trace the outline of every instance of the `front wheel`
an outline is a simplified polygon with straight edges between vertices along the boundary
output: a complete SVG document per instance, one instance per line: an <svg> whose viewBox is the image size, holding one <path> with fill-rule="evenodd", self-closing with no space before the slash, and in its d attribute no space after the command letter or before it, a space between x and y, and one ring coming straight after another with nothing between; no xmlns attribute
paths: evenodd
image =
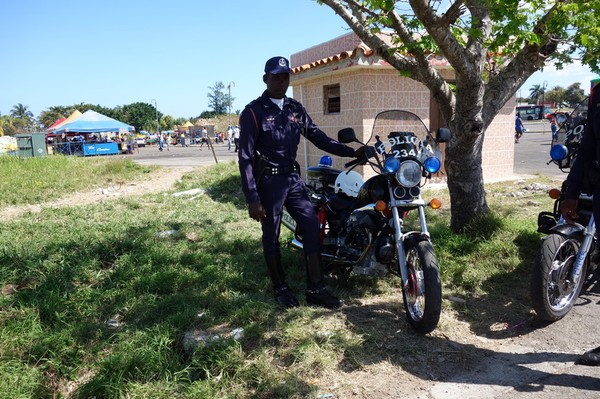
<svg viewBox="0 0 600 399"><path fill-rule="evenodd" d="M408 240L405 246L408 274L408 280L403 285L403 296L407 319L410 325L418 332L422 334L426 334L434 330L438 323L440 317L442 300L441 283L439 276L439 268L437 259L430 241L424 240L419 241Z"/></svg>
<svg viewBox="0 0 600 399"><path fill-rule="evenodd" d="M575 282L571 281L570 276L581 244L578 239L568 238L558 234L549 234L544 240L535 261L531 279L531 285L530 289L532 304L535 311L540 318L547 321L556 321L564 317L572 308L582 288L586 274L587 262L585 262L579 280Z"/></svg>

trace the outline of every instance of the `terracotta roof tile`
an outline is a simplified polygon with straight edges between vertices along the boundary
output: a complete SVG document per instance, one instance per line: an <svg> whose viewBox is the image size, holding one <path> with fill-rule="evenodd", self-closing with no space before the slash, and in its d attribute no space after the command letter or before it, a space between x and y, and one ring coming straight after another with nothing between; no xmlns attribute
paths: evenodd
<svg viewBox="0 0 600 399"><path fill-rule="evenodd" d="M345 65L345 67L353 66L362 53L363 56L368 58L374 56L375 52L365 44L361 43L352 50L344 51L340 53L305 64L298 66L292 68L293 73L303 72L317 67L329 64L342 61L346 59L350 60L350 63ZM430 65L440 68L449 66L450 65L444 56L431 54L428 59ZM389 65L383 58L376 61L378 65ZM374 63L369 61L368 64L372 65Z"/></svg>
<svg viewBox="0 0 600 399"><path fill-rule="evenodd" d="M291 68L293 72L296 73L304 71L320 66L335 62L341 61L345 59L353 59L358 55L359 51L367 57L373 56L374 52L368 46L362 43L350 51L344 51L338 54L333 55L328 57L317 60L313 62L295 67Z"/></svg>

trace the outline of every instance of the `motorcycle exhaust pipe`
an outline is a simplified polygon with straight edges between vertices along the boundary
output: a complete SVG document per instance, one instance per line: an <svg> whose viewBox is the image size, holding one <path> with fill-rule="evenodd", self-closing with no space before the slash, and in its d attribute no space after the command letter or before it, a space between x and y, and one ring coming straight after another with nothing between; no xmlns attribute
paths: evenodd
<svg viewBox="0 0 600 399"><path fill-rule="evenodd" d="M303 250L303 243L299 241L295 238L291 241L292 246L293 246L298 249Z"/></svg>

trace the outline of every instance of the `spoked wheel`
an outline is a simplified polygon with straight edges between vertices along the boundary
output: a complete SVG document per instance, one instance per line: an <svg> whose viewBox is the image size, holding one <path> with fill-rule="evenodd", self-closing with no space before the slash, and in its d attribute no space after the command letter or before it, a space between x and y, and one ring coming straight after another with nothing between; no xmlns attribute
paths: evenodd
<svg viewBox="0 0 600 399"><path fill-rule="evenodd" d="M575 262L580 245L580 240L569 238L556 234L550 234L543 242L535 262L532 274L530 291L533 308L540 318L547 321L556 321L562 318L570 311L581 291L586 276L587 260L584 264L579 280L575 282L571 281L570 275Z"/></svg>
<svg viewBox="0 0 600 399"><path fill-rule="evenodd" d="M405 246L408 271L408 279L403 288L403 296L407 319L410 325L418 332L422 334L427 334L435 329L440 318L442 298L441 285L438 262L432 246L430 242L425 240L417 241L408 240Z"/></svg>

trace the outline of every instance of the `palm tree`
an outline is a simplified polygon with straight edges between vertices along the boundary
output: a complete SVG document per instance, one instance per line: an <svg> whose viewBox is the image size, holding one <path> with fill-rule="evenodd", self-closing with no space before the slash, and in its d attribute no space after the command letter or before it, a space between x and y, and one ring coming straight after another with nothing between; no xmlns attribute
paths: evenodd
<svg viewBox="0 0 600 399"><path fill-rule="evenodd" d="M537 103L540 97L544 95L545 91L545 87L542 85L533 85L530 89L530 93L529 98L535 103Z"/></svg>
<svg viewBox="0 0 600 399"><path fill-rule="evenodd" d="M14 118L8 115L1 115L0 118L0 136L8 135L10 134L14 134L16 131L13 121Z"/></svg>
<svg viewBox="0 0 600 399"><path fill-rule="evenodd" d="M36 121L34 120L33 113L27 108L29 107L19 103L12 108L10 114L14 119L14 126L20 131L30 131L36 128Z"/></svg>
<svg viewBox="0 0 600 399"><path fill-rule="evenodd" d="M33 113L28 109L29 107L24 105L20 103L16 104L18 105L13 106L12 111L11 109L10 115L18 119L22 119L31 120L33 117Z"/></svg>

